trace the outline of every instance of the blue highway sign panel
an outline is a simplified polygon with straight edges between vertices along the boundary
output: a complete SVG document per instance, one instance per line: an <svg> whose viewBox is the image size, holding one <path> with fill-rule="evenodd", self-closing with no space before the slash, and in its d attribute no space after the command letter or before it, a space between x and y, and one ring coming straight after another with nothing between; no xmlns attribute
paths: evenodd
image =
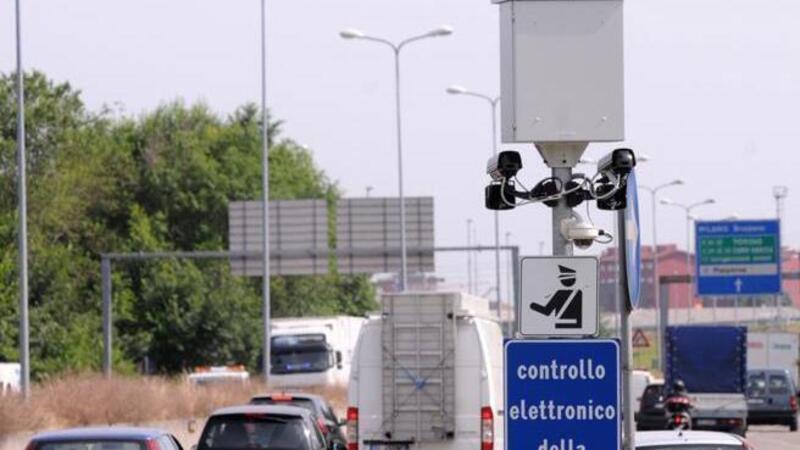
<svg viewBox="0 0 800 450"><path fill-rule="evenodd" d="M511 340L506 342L504 349L505 366L506 450L620 450L620 389L619 344L614 340Z"/></svg>
<svg viewBox="0 0 800 450"><path fill-rule="evenodd" d="M777 220L728 221L696 222L696 271L698 296L722 296L779 294L781 290L780 226Z"/></svg>

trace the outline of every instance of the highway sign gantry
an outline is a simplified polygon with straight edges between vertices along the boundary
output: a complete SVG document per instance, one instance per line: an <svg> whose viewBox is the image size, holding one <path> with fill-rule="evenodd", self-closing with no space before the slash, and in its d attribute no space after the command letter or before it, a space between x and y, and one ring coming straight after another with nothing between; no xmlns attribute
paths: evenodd
<svg viewBox="0 0 800 450"><path fill-rule="evenodd" d="M619 450L621 429L619 345L615 340L508 340L504 346L506 429L506 450Z"/></svg>
<svg viewBox="0 0 800 450"><path fill-rule="evenodd" d="M570 337L595 336L598 330L598 260L593 257L524 257L521 262L521 301L518 306L519 332L522 336L535 337L565 336Z"/></svg>
<svg viewBox="0 0 800 450"><path fill-rule="evenodd" d="M697 293L701 296L772 295L781 293L780 227L778 220L748 220L744 221L702 221L696 223L696 263Z"/></svg>

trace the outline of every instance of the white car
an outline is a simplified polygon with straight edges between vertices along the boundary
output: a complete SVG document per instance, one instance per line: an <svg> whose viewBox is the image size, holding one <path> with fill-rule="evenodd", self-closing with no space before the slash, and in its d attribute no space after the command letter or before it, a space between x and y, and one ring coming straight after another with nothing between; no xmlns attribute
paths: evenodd
<svg viewBox="0 0 800 450"><path fill-rule="evenodd" d="M667 431L651 431L637 432L635 436L636 450L753 450L752 446L744 439L738 436L726 433L709 431L684 431L671 430Z"/></svg>

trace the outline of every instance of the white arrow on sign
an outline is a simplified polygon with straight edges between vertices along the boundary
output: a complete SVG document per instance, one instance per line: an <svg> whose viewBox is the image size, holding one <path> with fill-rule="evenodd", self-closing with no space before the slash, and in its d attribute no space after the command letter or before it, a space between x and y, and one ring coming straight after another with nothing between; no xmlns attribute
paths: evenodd
<svg viewBox="0 0 800 450"><path fill-rule="evenodd" d="M736 288L736 292L739 293L741 293L741 289L743 284L744 284L742 280L739 278L737 278L734 283Z"/></svg>

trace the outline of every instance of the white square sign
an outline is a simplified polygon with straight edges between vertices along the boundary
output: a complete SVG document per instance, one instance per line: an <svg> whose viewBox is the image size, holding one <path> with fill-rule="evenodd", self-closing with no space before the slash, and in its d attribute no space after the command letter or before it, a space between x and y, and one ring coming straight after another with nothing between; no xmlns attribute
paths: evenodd
<svg viewBox="0 0 800 450"><path fill-rule="evenodd" d="M521 300L517 317L519 318L518 329L523 336L539 337L562 336L595 336L598 332L599 313L598 280L598 260L593 257L524 257L521 263Z"/></svg>

